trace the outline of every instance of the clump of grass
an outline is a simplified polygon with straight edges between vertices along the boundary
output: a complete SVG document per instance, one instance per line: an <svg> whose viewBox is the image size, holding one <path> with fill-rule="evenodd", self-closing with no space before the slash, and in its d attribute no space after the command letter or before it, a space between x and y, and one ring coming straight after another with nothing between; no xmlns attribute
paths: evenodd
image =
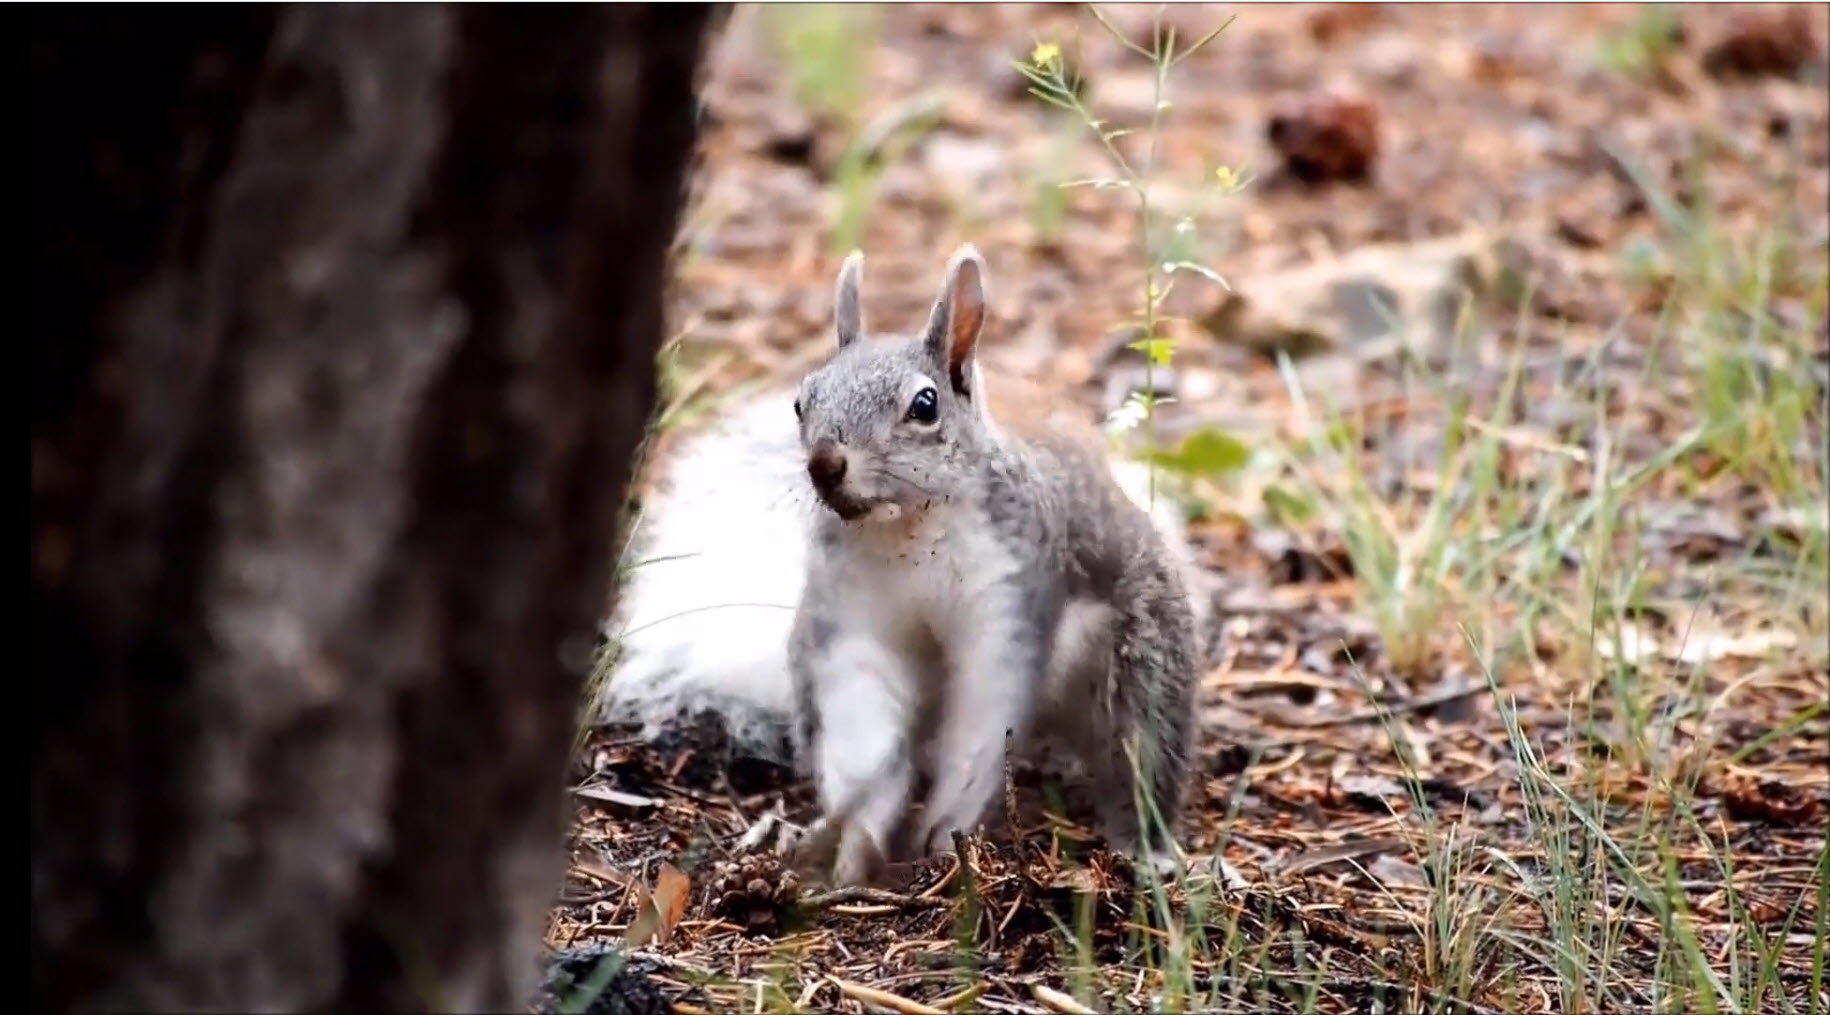
<svg viewBox="0 0 1830 1015"><path fill-rule="evenodd" d="M892 164L917 140L937 123L944 108L946 96L944 90L932 89L918 93L886 110L858 131L847 146L833 174L833 184L838 196L838 209L829 238L828 250L836 255L858 248L874 204L878 181L885 166Z"/></svg>
<svg viewBox="0 0 1830 1015"><path fill-rule="evenodd" d="M1821 721L1830 648L1830 558L1822 519L1830 518L1822 424L1827 380L1811 359L1830 273L1777 224L1748 239L1654 194L1665 228L1658 255L1666 301L1656 342L1631 352L1618 334L1577 356L1528 366L1521 349L1484 410L1450 378L1419 376L1431 413L1413 413L1405 427L1442 434L1438 465L1422 493L1380 491L1369 481L1362 448L1390 443L1397 435L1363 429L1352 414L1317 402L1286 372L1309 435L1288 456L1292 483L1326 511L1348 547L1362 604L1381 630L1386 665L1410 678L1426 678L1457 658L1477 669L1502 720L1530 851L1466 846L1488 832L1448 820L1417 795L1405 815L1434 878L1415 976L1447 999L1500 1011L1530 1010L1546 995L1558 1011L1819 1011L1801 997L1823 998L1820 971L1806 992L1785 988L1803 945L1821 955L1826 943L1820 875L1815 899L1803 878L1788 899L1740 874L1736 848L1697 806L1706 783L1754 752L1785 742L1780 732L1728 755L1713 738L1692 732L1717 726L1756 684L1791 689L1801 703L1780 729ZM1698 564L1654 553L1643 507L1736 497L1754 489L1770 514L1798 521L1783 548L1753 532L1740 556ZM1686 658L1686 629L1663 634L1664 649L1647 649L1646 606L1681 600L1703 628L1738 619L1768 632L1768 661L1738 666L1705 648ZM1542 436L1519 407L1548 400L1585 407L1571 437ZM1639 403L1686 420L1661 448L1633 438ZM1576 735L1551 748L1531 725L1559 707ZM1387 719L1394 754L1409 767L1401 721ZM1699 912L1698 880L1712 884L1711 918ZM1791 321L1772 316L1778 298L1789 302Z"/></svg>
<svg viewBox="0 0 1830 1015"><path fill-rule="evenodd" d="M1682 44L1684 39L1683 29L1677 13L1668 4L1646 4L1641 7L1628 24L1619 31L1599 40L1596 46L1597 58L1601 65L1618 73L1635 75L1646 74L1663 65Z"/></svg>
<svg viewBox="0 0 1830 1015"><path fill-rule="evenodd" d="M773 49L782 60L797 102L806 110L851 124L863 99L868 78L869 62L881 30L881 11L875 3L768 3L760 5L761 22Z"/></svg>
<svg viewBox="0 0 1830 1015"><path fill-rule="evenodd" d="M1750 895L1733 846L1696 805L1708 776L1728 762L1713 740L1684 732L1736 703L1730 690L1706 680L1709 662L1640 658L1627 644L1648 603L1685 586L1701 617L1730 596L1781 632L1774 645L1806 647L1781 665L1825 666L1830 559L1823 523L1796 524L1778 564L1764 550L1706 569L1650 558L1639 504L1714 494L1735 482L1759 489L1783 518L1830 518L1824 438L1826 382L1812 349L1826 306L1823 263L1779 228L1742 240L1706 216L1655 195L1664 219L1661 338L1623 378L1619 334L1549 367L1515 350L1494 391L1476 399L1465 382L1409 363L1419 401L1436 407L1405 422L1406 432L1374 431L1285 374L1307 433L1285 456L1282 488L1343 538L1362 607L1381 633L1380 670L1361 673L1370 688L1390 672L1415 685L1459 664L1478 676L1501 718L1523 833L1501 844L1480 820L1441 812L1418 788L1426 779L1400 718L1386 716L1390 742L1414 792L1397 816L1412 835L1429 896L1416 913L1412 947L1392 957L1392 1002L1425 1011L1533 1011L1547 1000L1558 1010L1816 1011L1785 983L1802 943L1820 957L1826 944L1823 877L1830 853L1819 851L1817 890L1778 900ZM1160 1010L1257 1004L1316 1011L1333 973L1295 931L1254 936L1211 880L1185 879L1175 904L1150 878L1124 968L1160 983ZM1123 190L1134 197L1144 259L1138 345L1158 365L1174 353L1159 329L1160 298L1179 266L1161 254L1164 231L1151 212L1148 162L1135 167L1114 142L1122 135L1082 107L1057 49L1040 44L1023 68L1041 98L1082 118L1109 156L1112 176L1066 184ZM1367 453L1428 432L1435 440L1429 483L1394 492ZM1695 416L1665 447L1647 454L1619 400L1639 391ZM1082 1002L1099 1006L1085 928L1064 928L1064 962ZM1538 434L1518 408L1547 398L1586 408L1571 434ZM1605 753L1580 735L1551 748L1533 727L1559 707L1571 729L1614 728ZM1160 91L1177 57L1123 40L1158 68L1158 118L1170 108ZM1712 920L1699 911L1697 878L1716 882ZM1803 706L1782 728L1821 720L1822 704ZM1769 312L1776 295L1791 301L1795 318L1781 322ZM1130 425L1147 425L1155 406L1141 395ZM1817 959L1807 993L1822 999L1824 960Z"/></svg>
<svg viewBox="0 0 1830 1015"><path fill-rule="evenodd" d="M944 106L944 91L925 90L867 120L863 108L872 56L877 50L883 22L879 4L761 4L762 23L774 52L780 58L798 106L849 138L830 173L836 207L827 247L835 256L858 247L872 211L882 170L936 123Z"/></svg>

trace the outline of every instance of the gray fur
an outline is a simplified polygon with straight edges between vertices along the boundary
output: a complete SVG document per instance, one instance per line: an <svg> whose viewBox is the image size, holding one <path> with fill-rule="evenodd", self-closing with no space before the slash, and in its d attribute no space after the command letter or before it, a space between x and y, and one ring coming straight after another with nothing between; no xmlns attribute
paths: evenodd
<svg viewBox="0 0 1830 1015"><path fill-rule="evenodd" d="M969 245L953 257L927 327L919 335L845 335L829 361L805 378L799 391L802 448L840 448L847 462L843 481L816 487L823 503L790 647L803 750L820 791L823 822L807 840L820 855L809 860L841 883L867 882L901 839L923 853L947 849L953 830L973 831L1002 791L1007 736L1018 748L1043 739L1064 750L1092 776L1107 839L1121 849L1155 852L1171 844L1147 839L1133 799L1140 786L1171 831L1182 806L1193 735L1193 690L1198 668L1195 620L1179 567L1149 516L1117 487L1100 450L1052 433L1020 434L1001 427L984 409L974 351L985 314L982 260ZM835 316L857 322L858 254L841 271ZM909 417L911 400L931 386L940 411L932 424ZM913 792L922 781L930 783L919 821L909 822Z"/></svg>

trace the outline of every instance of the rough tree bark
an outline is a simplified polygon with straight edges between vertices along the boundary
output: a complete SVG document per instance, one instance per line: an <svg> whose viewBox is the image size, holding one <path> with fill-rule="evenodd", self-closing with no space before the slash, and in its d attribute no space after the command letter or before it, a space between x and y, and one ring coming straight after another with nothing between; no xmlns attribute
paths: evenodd
<svg viewBox="0 0 1830 1015"><path fill-rule="evenodd" d="M712 9L702 5L456 6L215 5L179 11L33 9L30 24L33 674L31 924L34 1009L515 1010L530 996L546 908L560 877L563 776L593 627L605 596L617 508L653 397L665 262L694 135L694 74Z"/></svg>

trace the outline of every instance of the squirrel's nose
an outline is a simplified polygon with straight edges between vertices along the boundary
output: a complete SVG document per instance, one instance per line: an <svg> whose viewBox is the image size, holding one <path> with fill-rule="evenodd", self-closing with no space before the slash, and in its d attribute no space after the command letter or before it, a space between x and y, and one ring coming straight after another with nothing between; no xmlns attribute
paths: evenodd
<svg viewBox="0 0 1830 1015"><path fill-rule="evenodd" d="M823 440L815 445L810 454L808 462L808 473L816 488L829 491L837 487L844 479L847 469L847 461L841 448L834 442Z"/></svg>

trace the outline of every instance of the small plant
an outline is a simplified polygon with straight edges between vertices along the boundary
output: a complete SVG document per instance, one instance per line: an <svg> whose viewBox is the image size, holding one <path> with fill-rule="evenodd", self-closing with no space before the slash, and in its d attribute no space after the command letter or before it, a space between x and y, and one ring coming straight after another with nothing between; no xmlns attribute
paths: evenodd
<svg viewBox="0 0 1830 1015"><path fill-rule="evenodd" d="M1065 181L1057 186L1121 190L1134 200L1140 259L1143 265L1138 317L1121 325L1136 328L1140 336L1128 345L1145 356L1145 386L1107 422L1115 434L1142 424L1148 446L1154 449L1155 369L1171 365L1175 341L1164 334L1162 308L1178 273L1193 274L1225 287L1225 280L1194 257L1196 222L1187 215L1166 222L1153 203L1150 183L1157 171L1163 122L1173 108L1168 92L1169 76L1176 66L1217 38L1232 19L1183 48L1178 48L1175 28L1156 21L1148 45L1131 39L1094 7L1090 8L1099 25L1128 51L1149 61L1154 71L1151 117L1144 131L1145 151L1135 160L1117 143L1137 130L1115 127L1093 113L1082 98L1081 82L1056 42L1037 42L1026 60L1013 65L1029 80L1031 93L1050 105L1074 115L1099 142L1113 176ZM1222 166L1214 175L1213 184L1230 193L1245 185L1234 170ZM1182 459L1159 456L1153 459L1152 492L1154 496L1155 465L1174 465Z"/></svg>

